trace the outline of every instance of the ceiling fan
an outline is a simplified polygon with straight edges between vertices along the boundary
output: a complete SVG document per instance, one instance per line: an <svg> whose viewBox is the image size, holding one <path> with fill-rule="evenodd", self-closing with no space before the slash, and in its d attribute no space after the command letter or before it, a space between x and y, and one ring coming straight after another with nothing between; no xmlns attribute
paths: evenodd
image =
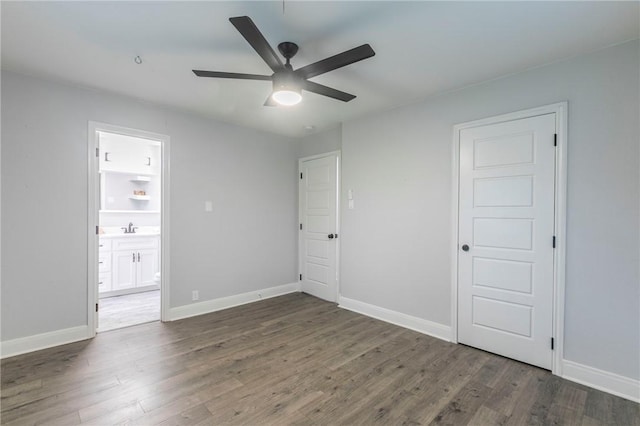
<svg viewBox="0 0 640 426"><path fill-rule="evenodd" d="M278 49L287 62L284 64L268 43L253 21L248 16L231 17L230 21L273 71L272 75L263 75L196 70L192 71L199 77L209 77L239 79L272 81L273 91L264 104L266 106L282 105L287 106L294 105L302 101L301 89L342 101L349 102L357 96L307 80L308 79L362 60L374 56L375 52L368 43L295 70L290 63L290 59L294 57L298 50L298 45L292 42L283 42L278 45Z"/></svg>

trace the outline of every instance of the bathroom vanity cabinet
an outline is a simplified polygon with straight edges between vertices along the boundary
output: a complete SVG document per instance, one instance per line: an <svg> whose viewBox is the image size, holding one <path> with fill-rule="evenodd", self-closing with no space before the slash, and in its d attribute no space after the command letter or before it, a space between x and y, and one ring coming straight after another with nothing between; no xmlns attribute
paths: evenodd
<svg viewBox="0 0 640 426"><path fill-rule="evenodd" d="M100 297L105 297L131 293L159 288L155 278L159 271L160 249L160 235L138 234L102 234L99 239L99 289Z"/></svg>

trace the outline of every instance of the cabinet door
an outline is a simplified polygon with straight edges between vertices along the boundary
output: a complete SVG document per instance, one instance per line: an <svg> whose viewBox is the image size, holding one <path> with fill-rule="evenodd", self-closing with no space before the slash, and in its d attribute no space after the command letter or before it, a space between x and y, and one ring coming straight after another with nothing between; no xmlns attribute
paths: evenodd
<svg viewBox="0 0 640 426"><path fill-rule="evenodd" d="M120 135L100 132L99 137L99 151L100 171L106 171L127 172L129 167L130 159L130 154L127 150L127 145L124 136Z"/></svg>
<svg viewBox="0 0 640 426"><path fill-rule="evenodd" d="M137 287L153 285L156 284L154 280L155 274L159 272L158 265L158 249L140 249L137 254Z"/></svg>
<svg viewBox="0 0 640 426"><path fill-rule="evenodd" d="M111 268L111 253L109 252L100 252L98 258L98 269L100 273L103 273L110 272Z"/></svg>
<svg viewBox="0 0 640 426"><path fill-rule="evenodd" d="M101 293L111 291L112 287L112 282L111 273L109 272L100 272L98 278L98 289L99 293Z"/></svg>
<svg viewBox="0 0 640 426"><path fill-rule="evenodd" d="M118 251L113 252L112 273L112 290L117 290L135 287L136 271L137 260L136 255L133 251Z"/></svg>
<svg viewBox="0 0 640 426"><path fill-rule="evenodd" d="M151 144L147 146L147 151L145 154L145 165L148 164L146 173L157 175L161 173L161 149L160 145L155 144Z"/></svg>
<svg viewBox="0 0 640 426"><path fill-rule="evenodd" d="M100 156L100 170L132 173L139 174L156 174L159 162L158 149L154 148L153 141L121 135L101 132L99 136Z"/></svg>

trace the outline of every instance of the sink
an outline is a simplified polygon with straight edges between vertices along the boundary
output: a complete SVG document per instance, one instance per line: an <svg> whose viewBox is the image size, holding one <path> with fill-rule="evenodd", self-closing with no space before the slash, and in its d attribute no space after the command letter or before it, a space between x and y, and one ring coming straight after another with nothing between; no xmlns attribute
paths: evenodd
<svg viewBox="0 0 640 426"><path fill-rule="evenodd" d="M116 232L100 234L99 237L104 238L120 238L124 237L127 238L141 236L141 237L148 236L156 236L160 235L160 231L143 231L141 232L139 231L135 233L122 233L124 232L116 233Z"/></svg>

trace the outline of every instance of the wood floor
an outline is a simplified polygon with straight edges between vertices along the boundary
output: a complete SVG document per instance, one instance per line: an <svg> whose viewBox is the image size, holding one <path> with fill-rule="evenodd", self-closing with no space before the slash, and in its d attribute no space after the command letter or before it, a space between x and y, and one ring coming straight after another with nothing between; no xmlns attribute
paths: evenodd
<svg viewBox="0 0 640 426"><path fill-rule="evenodd" d="M129 425L306 424L479 424L577 424L640 425L640 413L638 404L558 378L549 372L461 345L455 345L341 309L334 305L303 294L293 294L172 323L150 323L99 334L95 339L2 360L2 425L72 425L82 423L93 425L125 424Z"/></svg>

